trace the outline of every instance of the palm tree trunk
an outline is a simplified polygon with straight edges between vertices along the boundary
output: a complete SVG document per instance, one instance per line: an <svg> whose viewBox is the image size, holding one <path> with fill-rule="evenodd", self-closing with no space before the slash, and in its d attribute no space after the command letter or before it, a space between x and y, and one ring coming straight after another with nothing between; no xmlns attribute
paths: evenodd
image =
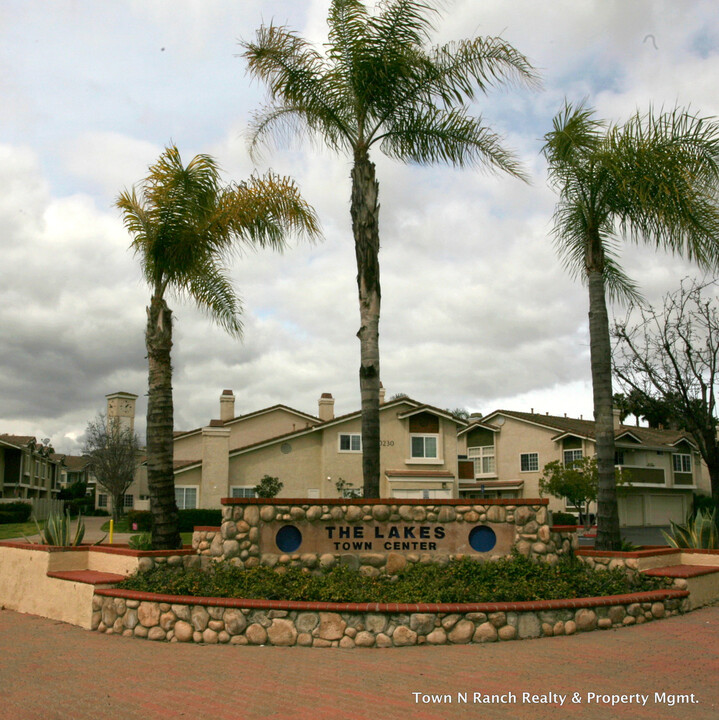
<svg viewBox="0 0 719 720"><path fill-rule="evenodd" d="M598 478L598 493L597 534L595 548L599 550L617 550L621 547L614 465L615 453L611 364L611 345L603 275L600 269L588 271L589 297L589 319L591 367L593 390Z"/></svg>
<svg viewBox="0 0 719 720"><path fill-rule="evenodd" d="M381 298L379 266L379 224L378 183L375 176L375 167L364 148L355 151L352 179L351 214L358 273L357 277L359 297L361 325L357 335L361 344L361 364L359 373L361 396L361 423L362 433L364 498L378 498L380 487L380 428L379 415L380 369L378 337Z"/></svg>
<svg viewBox="0 0 719 720"><path fill-rule="evenodd" d="M173 549L181 547L181 540L178 530L178 512L175 498L173 464L173 414L171 357L172 337L172 315L163 298L153 293L148 313L146 340L149 372L147 422L147 433L148 481L151 510L153 516L152 549Z"/></svg>

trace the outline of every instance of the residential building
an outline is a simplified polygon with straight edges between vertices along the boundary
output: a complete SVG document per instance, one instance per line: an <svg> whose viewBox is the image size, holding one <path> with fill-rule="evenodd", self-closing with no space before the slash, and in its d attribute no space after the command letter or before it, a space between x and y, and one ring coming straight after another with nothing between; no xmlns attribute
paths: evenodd
<svg viewBox="0 0 719 720"><path fill-rule="evenodd" d="M567 463L582 457L595 455L595 423L587 420L503 410L497 410L481 418L472 417L469 424L459 431L460 472L459 497L539 497L539 482L544 466L553 460ZM620 524L624 526L655 525L668 525L670 520L682 522L691 506L692 492L703 488L701 461L697 448L690 435L683 431L644 428L624 425L619 422L619 412L615 410L616 465L627 481L620 488L618 499ZM577 511L563 500L550 497L550 509L557 511Z"/></svg>
<svg viewBox="0 0 719 720"><path fill-rule="evenodd" d="M231 390L224 390L220 398L220 417L201 428L174 434L174 453L176 497L180 508L218 508L222 497L249 497L265 475L278 478L284 484L279 497L334 498L360 491L363 485L362 460L361 415L359 411L336 417L331 393L323 393L318 401L318 412L316 416L280 404L245 414L235 415L235 396ZM446 411L403 397L385 403L383 389L380 410L381 455L380 495L384 497L457 498L457 429L466 424ZM137 482L129 491L137 493Z"/></svg>
<svg viewBox="0 0 719 720"><path fill-rule="evenodd" d="M56 498L60 488L59 483L62 463L61 456L57 456L49 444L38 443L36 437L5 434L0 434L0 498L41 498L52 499Z"/></svg>
<svg viewBox="0 0 719 720"><path fill-rule="evenodd" d="M279 478L283 485L280 497L336 498L361 489L363 484L362 461L361 415L360 411L334 417L334 399L330 393L323 393L318 402L318 416L314 417L284 406L277 406L243 416L212 421L207 427L192 432L201 438L201 445L195 440L194 448L202 453L192 459L183 445L188 433L175 439L175 484L179 506L218 507L221 497L245 497L254 495L253 489L265 475ZM380 405L380 495L384 497L457 498L457 428L465 424L447 412L404 397ZM284 426L284 432L276 432Z"/></svg>
<svg viewBox="0 0 719 720"><path fill-rule="evenodd" d="M90 460L87 456L55 455L62 463L60 477L60 488L64 489L76 483L82 482L86 484L88 489L88 495L92 489L93 494L96 480L92 472Z"/></svg>

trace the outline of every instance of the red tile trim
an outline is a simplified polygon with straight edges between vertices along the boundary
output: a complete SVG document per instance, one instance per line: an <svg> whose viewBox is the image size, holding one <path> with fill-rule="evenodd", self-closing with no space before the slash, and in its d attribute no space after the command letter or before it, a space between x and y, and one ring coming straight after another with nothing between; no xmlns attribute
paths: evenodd
<svg viewBox="0 0 719 720"><path fill-rule="evenodd" d="M196 531L212 531L217 532L221 531L221 527L205 526L194 526L193 530Z"/></svg>
<svg viewBox="0 0 719 720"><path fill-rule="evenodd" d="M190 555L197 554L191 546L184 546L183 549L169 550L147 551L132 550L125 544L101 545L57 546L51 546L35 544L19 541L0 541L0 547L10 547L27 550L43 551L51 553L64 552L81 552L85 551L137 557L162 557Z"/></svg>
<svg viewBox="0 0 719 720"><path fill-rule="evenodd" d="M308 507L318 505L420 505L455 506L488 505L515 505L519 506L530 505L546 506L549 502L548 498L541 498L513 499L509 498L495 499L468 498L464 499L409 499L405 500L389 498L369 499L362 498L356 499L331 498L319 499L296 498L221 498L221 504L225 506L244 505L299 505Z"/></svg>
<svg viewBox="0 0 719 720"><path fill-rule="evenodd" d="M388 613L439 612L444 613L465 612L519 612L620 605L635 603L651 602L687 597L690 593L685 590L660 590L613 596L557 600L483 603L418 603L414 604L402 603L341 603L227 598L213 598L156 594L144 592L111 588L95 590L98 595L143 601L178 604L264 609L341 612L381 612Z"/></svg>
<svg viewBox="0 0 719 720"><path fill-rule="evenodd" d="M629 552L615 551L603 551L581 548L574 553L578 556L593 557L628 558L639 558L655 556L668 555L683 552L688 552L680 549L672 548L668 548L665 546L656 546L651 548Z"/></svg>
<svg viewBox="0 0 719 720"><path fill-rule="evenodd" d="M88 570L73 570L71 571L55 571L46 573L48 577L87 584L97 585L100 584L114 584L120 582L125 579L125 576L113 573Z"/></svg>
<svg viewBox="0 0 719 720"><path fill-rule="evenodd" d="M690 565L685 564L643 570L642 574L652 576L682 578L689 578L716 573L719 573L719 567Z"/></svg>

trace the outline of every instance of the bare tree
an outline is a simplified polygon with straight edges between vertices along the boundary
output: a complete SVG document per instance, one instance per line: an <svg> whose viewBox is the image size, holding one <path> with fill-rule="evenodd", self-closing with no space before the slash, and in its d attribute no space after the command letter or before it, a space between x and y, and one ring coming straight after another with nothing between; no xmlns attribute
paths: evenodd
<svg viewBox="0 0 719 720"><path fill-rule="evenodd" d="M719 442L717 438L716 385L719 368L719 315L716 293L719 288L716 281L705 283L685 279L678 290L665 296L662 308L638 307L630 309L625 320L614 325L614 372L625 389L633 391L648 401L660 401L668 410L673 424L691 434L709 471L713 499L719 503Z"/></svg>
<svg viewBox="0 0 719 720"><path fill-rule="evenodd" d="M138 437L129 427L125 427L115 419L109 421L100 413L96 419L88 423L83 451L90 459L93 471L99 485L106 490L112 499L112 512L115 521L123 514L124 495L134 478L136 468L139 464L140 446Z"/></svg>

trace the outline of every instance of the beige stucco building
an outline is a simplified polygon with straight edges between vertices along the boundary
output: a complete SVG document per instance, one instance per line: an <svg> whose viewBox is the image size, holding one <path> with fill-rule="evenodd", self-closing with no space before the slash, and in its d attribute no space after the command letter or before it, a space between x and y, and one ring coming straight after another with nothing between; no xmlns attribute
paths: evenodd
<svg viewBox="0 0 719 720"><path fill-rule="evenodd" d="M460 461L460 496L515 497L537 497L543 468L548 463L556 460L566 463L581 457L595 456L594 421L530 413L499 410L481 418L471 418L470 424L459 430L459 453L468 459ZM621 473L627 473L631 481L621 487L618 498L620 522L623 526L668 525L670 520L683 522L691 505L693 491L707 491L702 473L701 458L690 436L682 431L644 428L619 424L619 411L615 411L616 464ZM550 509L557 511L576 511L561 500L550 498Z"/></svg>
<svg viewBox="0 0 719 720"><path fill-rule="evenodd" d="M464 421L447 412L404 396L384 403L384 396L380 406L380 495L385 498L455 498L466 497L539 498L539 482L544 466L551 461L567 462L595 454L594 421L504 410ZM194 430L174 433L175 494L180 508L218 508L223 497L250 497L264 476L276 477L283 483L280 498L335 498L362 489L361 413L357 412L335 417L333 395L322 393L315 416L281 404L236 416L234 392L224 389L219 400L219 417ZM690 436L681 431L661 430L622 425L615 412L615 437L618 467L632 479L622 487L618 501L621 525L667 525L671 519L682 523L691 505L693 491L708 492L702 461ZM129 492L126 507L149 509L146 469L143 464ZM126 393L107 396L109 400L123 395L123 403L108 404L108 417L122 406L126 415L135 410L126 402L136 397ZM550 510L577 512L562 499L550 497Z"/></svg>
<svg viewBox="0 0 719 720"><path fill-rule="evenodd" d="M202 428L175 436L175 485L179 506L219 507L221 497L252 496L254 488L266 474L284 483L279 497L335 498L362 487L361 412L334 417L334 398L327 392L319 398L317 417L280 405L234 417L234 394L226 389L221 396L221 417ZM458 474L457 429L465 424L446 411L427 406L407 397L380 404L380 435L381 496L385 497L452 498L458 494Z"/></svg>

